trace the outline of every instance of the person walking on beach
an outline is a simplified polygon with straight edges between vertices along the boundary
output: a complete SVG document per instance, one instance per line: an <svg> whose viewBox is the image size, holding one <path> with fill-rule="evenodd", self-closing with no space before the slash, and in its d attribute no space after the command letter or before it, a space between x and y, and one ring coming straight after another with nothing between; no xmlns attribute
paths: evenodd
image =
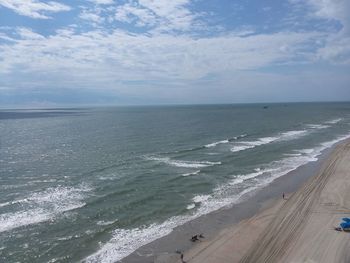
<svg viewBox="0 0 350 263"><path fill-rule="evenodd" d="M284 200L285 198L285 194L283 192L282 196Z"/></svg>
<svg viewBox="0 0 350 263"><path fill-rule="evenodd" d="M182 252L180 256L181 260L181 263L186 263L184 260L184 256Z"/></svg>

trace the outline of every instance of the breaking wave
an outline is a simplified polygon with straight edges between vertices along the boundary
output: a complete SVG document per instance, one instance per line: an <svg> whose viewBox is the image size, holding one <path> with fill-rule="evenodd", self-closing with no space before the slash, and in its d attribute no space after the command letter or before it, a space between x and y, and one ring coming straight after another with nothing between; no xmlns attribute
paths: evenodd
<svg viewBox="0 0 350 263"><path fill-rule="evenodd" d="M3 206L20 204L19 207L21 210L15 212L5 213L0 215L0 232L8 231L20 227L46 221L51 219L63 212L79 208L85 205L83 201L86 192L90 191L90 188L82 186L81 188L65 187L49 188L44 191L34 193L23 199L3 204Z"/></svg>
<svg viewBox="0 0 350 263"><path fill-rule="evenodd" d="M99 250L85 259L84 262L114 262L127 256L140 247L172 232L174 228L198 217L224 207L240 202L244 196L252 194L257 190L269 184L276 179L310 162L317 161L322 151L345 139L350 138L350 134L339 137L334 140L325 142L312 149L304 149L296 150L287 157L277 161L272 162L262 167L257 168L251 173L233 176L229 182L216 187L211 195L198 195L193 197L191 204L187 206L187 210L196 212L185 215L171 217L163 223L157 224L131 229L117 229L113 231L111 240L101 246ZM194 209L197 205L199 209Z"/></svg>

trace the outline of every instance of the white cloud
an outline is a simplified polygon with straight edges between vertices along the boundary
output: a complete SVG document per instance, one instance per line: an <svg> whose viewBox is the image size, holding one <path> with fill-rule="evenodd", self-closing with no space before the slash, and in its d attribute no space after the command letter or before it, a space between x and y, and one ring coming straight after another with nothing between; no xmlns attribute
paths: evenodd
<svg viewBox="0 0 350 263"><path fill-rule="evenodd" d="M134 4L135 5L133 5L129 3L121 6L118 6L116 9L115 19L122 22L130 23L135 21L137 26L154 26L156 23L157 19L155 14L150 10Z"/></svg>
<svg viewBox="0 0 350 263"><path fill-rule="evenodd" d="M163 0L138 0L136 1L131 1L122 5L119 5L116 9L116 13L115 18L116 20L128 23L135 22L137 26L143 26L154 27L152 32L167 32L175 30L180 31L188 31L195 26L198 26L198 22L196 21L197 15L189 9L190 1L188 0L175 0L171 1Z"/></svg>
<svg viewBox="0 0 350 263"><path fill-rule="evenodd" d="M41 35L28 28L0 28L0 72L1 76L0 85L6 87L12 86L41 88L54 87L60 88L66 87L98 89L103 88L115 90L119 93L137 96L146 89L151 99L153 93L166 98L171 94L181 100L185 94L195 97L199 90L206 89L213 95L217 93L223 99L227 93L229 98L235 97L234 91L241 89L251 89L258 93L261 82L266 83L260 95L271 86L279 87L292 82L283 78L277 83L273 83L281 74L273 74L271 82L265 78L267 73L256 74L262 68L291 64L317 64L319 60L334 63L350 64L350 39L345 30L350 23L344 12L348 5L344 0L333 1L327 0L290 0L295 4L304 7L293 15L307 14L307 22L323 19L321 27L314 26L319 32L305 29L294 32L287 29L272 33L259 33L259 27L241 25L231 30L211 31L210 37L202 35L202 27L207 29L203 16L191 10L192 6L190 0L131 0L119 5L117 1L101 0L89 0L95 4L78 7L80 12L78 22L85 20L96 26L94 30L87 31L86 23L61 28L50 35ZM47 13L56 11L35 7L24 12L24 3L44 3L37 1L8 1L0 0L0 4L16 2L21 11L38 18L47 18ZM134 31L143 33L132 33L115 29L115 20L141 28ZM336 21L343 25L343 29L333 32L322 27L327 20ZM46 2L47 6L57 2ZM215 88L210 88L208 82Z"/></svg>
<svg viewBox="0 0 350 263"><path fill-rule="evenodd" d="M79 18L80 18L84 20L92 21L93 22L99 24L104 22L105 20L105 18L103 17L95 11L96 12L85 10L84 10L80 13Z"/></svg>
<svg viewBox="0 0 350 263"><path fill-rule="evenodd" d="M349 15L350 7L350 2L347 0L308 0L308 2L314 9L314 15L324 18L340 20L344 25L345 26L349 26L350 19Z"/></svg>
<svg viewBox="0 0 350 263"><path fill-rule="evenodd" d="M96 81L112 80L117 81L139 79L197 79L212 74L227 74L239 70L256 69L277 64L291 63L295 61L307 62L313 59L314 51L306 52L304 48L321 36L316 33L297 33L285 32L268 35L254 35L243 37L235 35L196 39L188 36L182 36L160 35L156 36L138 35L132 35L122 31L114 31L108 34L100 30L91 31L77 35L70 30L60 30L54 35L46 37L41 36L27 29L20 28L19 32L21 37L14 44L0 45L0 58L2 62L0 66L0 72L5 73L18 72L16 73L26 72L34 75L38 72L50 74L66 74L83 79L92 79Z"/></svg>
<svg viewBox="0 0 350 263"><path fill-rule="evenodd" d="M0 5L1 5L12 10L17 13L21 15L39 19L46 19L51 18L45 13L53 13L57 12L68 11L72 9L68 6L57 2L52 1L48 2L47 3L35 0L0 0Z"/></svg>
<svg viewBox="0 0 350 263"><path fill-rule="evenodd" d="M336 20L340 22L343 26L343 30L350 34L350 14L349 16L350 8L350 1L348 0L293 0L289 0L290 3L297 6L304 6L308 7L309 15L315 17L331 20Z"/></svg>
<svg viewBox="0 0 350 263"><path fill-rule="evenodd" d="M26 28L19 28L16 30L18 34L21 38L21 39L32 40L43 40L46 38L41 35L34 32L30 29Z"/></svg>
<svg viewBox="0 0 350 263"><path fill-rule="evenodd" d="M326 45L318 51L319 58L338 64L350 64L350 0L308 0L308 3L312 6L315 16L322 18L336 20L340 22L343 26L342 30L337 33L332 34L328 37Z"/></svg>
<svg viewBox="0 0 350 263"><path fill-rule="evenodd" d="M337 35L336 36L330 37L328 40L326 45L318 50L318 56L322 59L337 64L346 64L350 65L350 37L346 37Z"/></svg>
<svg viewBox="0 0 350 263"><path fill-rule="evenodd" d="M299 0L288 0L297 7L307 7L308 17L313 18L323 19L331 21L336 21L340 23L342 27L340 30L336 31L330 32L325 40L325 44L318 50L318 58L332 63L339 64L350 64L350 14L349 16L350 8L350 0L305 0L307 1Z"/></svg>
<svg viewBox="0 0 350 263"><path fill-rule="evenodd" d="M89 0L87 1L92 2L98 5L105 5L112 4L115 2L112 0Z"/></svg>

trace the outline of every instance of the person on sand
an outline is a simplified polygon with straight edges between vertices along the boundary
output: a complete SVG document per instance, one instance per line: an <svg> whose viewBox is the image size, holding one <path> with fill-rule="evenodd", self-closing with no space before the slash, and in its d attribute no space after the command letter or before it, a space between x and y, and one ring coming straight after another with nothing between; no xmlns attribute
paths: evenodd
<svg viewBox="0 0 350 263"><path fill-rule="evenodd" d="M334 230L338 231L342 231L342 228L340 227L334 227Z"/></svg>
<svg viewBox="0 0 350 263"><path fill-rule="evenodd" d="M193 242L200 241L202 241L198 238L204 238L204 235L202 234L198 234L200 235L197 234L193 236L192 236L190 240Z"/></svg>
<svg viewBox="0 0 350 263"><path fill-rule="evenodd" d="M198 241L199 239L198 240L198 235L195 235L191 237L191 241L194 242Z"/></svg>
<svg viewBox="0 0 350 263"><path fill-rule="evenodd" d="M180 256L181 262L182 263L186 263L184 260L184 256L182 252Z"/></svg>
<svg viewBox="0 0 350 263"><path fill-rule="evenodd" d="M285 198L285 194L283 192L282 196L284 200Z"/></svg>

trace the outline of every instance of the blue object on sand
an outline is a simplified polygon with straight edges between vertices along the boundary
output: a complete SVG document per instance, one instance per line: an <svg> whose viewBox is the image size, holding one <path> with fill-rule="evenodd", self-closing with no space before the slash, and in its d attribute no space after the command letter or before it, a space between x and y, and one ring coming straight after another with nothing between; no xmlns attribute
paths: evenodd
<svg viewBox="0 0 350 263"><path fill-rule="evenodd" d="M350 223L350 218L342 218L342 220L346 222L346 223Z"/></svg>
<svg viewBox="0 0 350 263"><path fill-rule="evenodd" d="M343 230L350 230L350 222L348 223L344 223L346 222L340 224L340 225Z"/></svg>

